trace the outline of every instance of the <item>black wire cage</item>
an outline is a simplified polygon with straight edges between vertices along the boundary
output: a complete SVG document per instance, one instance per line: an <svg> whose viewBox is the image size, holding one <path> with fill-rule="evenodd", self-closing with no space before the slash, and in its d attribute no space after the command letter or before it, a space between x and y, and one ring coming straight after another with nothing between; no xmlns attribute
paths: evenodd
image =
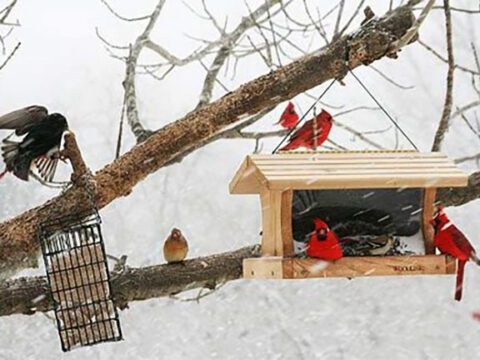
<svg viewBox="0 0 480 360"><path fill-rule="evenodd" d="M56 321L63 351L68 351L76 347L93 345L97 343L122 340L122 334L117 310L113 302L110 278L101 228L101 220L97 211L90 214L74 218L66 217L43 223L40 232L40 241L48 280L54 305Z"/></svg>

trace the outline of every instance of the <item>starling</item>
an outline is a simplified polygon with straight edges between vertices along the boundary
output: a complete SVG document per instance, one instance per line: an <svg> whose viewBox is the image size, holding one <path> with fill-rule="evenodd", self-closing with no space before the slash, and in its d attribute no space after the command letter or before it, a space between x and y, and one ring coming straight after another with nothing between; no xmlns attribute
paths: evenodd
<svg viewBox="0 0 480 360"><path fill-rule="evenodd" d="M33 165L37 168L41 178L46 182L52 182L59 159L59 149L63 133L68 129L68 124L66 118L62 115L58 113L48 114L48 110L44 107L40 106L30 106L28 107L14 111L0 117L0 129L8 129L15 130L14 134L17 136L24 136L21 141L16 141L10 140L11 135L6 138L2 141L1 151L3 159L6 165L6 169L0 174L0 180L7 172L11 172L17 177L27 182Z"/></svg>
<svg viewBox="0 0 480 360"><path fill-rule="evenodd" d="M186 258L188 251L188 244L186 240L179 229L174 228L171 233L166 240L164 244L163 251L165 260L169 263L182 262Z"/></svg>

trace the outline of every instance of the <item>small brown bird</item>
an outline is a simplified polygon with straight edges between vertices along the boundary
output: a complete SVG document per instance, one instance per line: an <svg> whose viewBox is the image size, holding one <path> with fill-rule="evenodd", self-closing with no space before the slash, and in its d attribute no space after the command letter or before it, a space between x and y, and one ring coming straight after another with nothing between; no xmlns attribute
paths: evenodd
<svg viewBox="0 0 480 360"><path fill-rule="evenodd" d="M166 240L164 244L163 251L165 260L169 263L181 262L186 258L188 251L188 244L185 238L182 234L180 230L174 227L171 232L171 233Z"/></svg>

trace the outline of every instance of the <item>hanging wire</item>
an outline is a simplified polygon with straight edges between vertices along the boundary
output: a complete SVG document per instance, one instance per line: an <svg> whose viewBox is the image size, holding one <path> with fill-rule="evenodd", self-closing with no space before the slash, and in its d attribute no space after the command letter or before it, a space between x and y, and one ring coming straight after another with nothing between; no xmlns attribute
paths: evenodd
<svg viewBox="0 0 480 360"><path fill-rule="evenodd" d="M325 94L326 94L336 81L336 79L333 79L329 85L327 87L307 110L298 122L282 139L272 152L272 154L275 154L276 152L284 142L296 129L303 121L306 117L312 110Z"/></svg>
<svg viewBox="0 0 480 360"><path fill-rule="evenodd" d="M419 151L418 147L415 144L410 138L403 130L400 126L377 99L375 97L369 90L366 86L354 73L350 68L349 66L348 70L366 92L374 101L390 120L394 125L403 135L410 143L416 151Z"/></svg>

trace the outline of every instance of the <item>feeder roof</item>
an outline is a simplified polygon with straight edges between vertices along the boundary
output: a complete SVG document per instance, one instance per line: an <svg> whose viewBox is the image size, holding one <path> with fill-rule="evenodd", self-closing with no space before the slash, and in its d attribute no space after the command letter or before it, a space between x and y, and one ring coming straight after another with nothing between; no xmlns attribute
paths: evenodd
<svg viewBox="0 0 480 360"><path fill-rule="evenodd" d="M236 173L230 184L230 194L259 194L262 189L278 190L337 189L384 188L415 188L462 187L468 185L468 175L459 169L454 163L441 153L422 153L410 151L376 151L372 152L311 152L303 153L283 152L271 155L263 154L258 154L247 156Z"/></svg>

